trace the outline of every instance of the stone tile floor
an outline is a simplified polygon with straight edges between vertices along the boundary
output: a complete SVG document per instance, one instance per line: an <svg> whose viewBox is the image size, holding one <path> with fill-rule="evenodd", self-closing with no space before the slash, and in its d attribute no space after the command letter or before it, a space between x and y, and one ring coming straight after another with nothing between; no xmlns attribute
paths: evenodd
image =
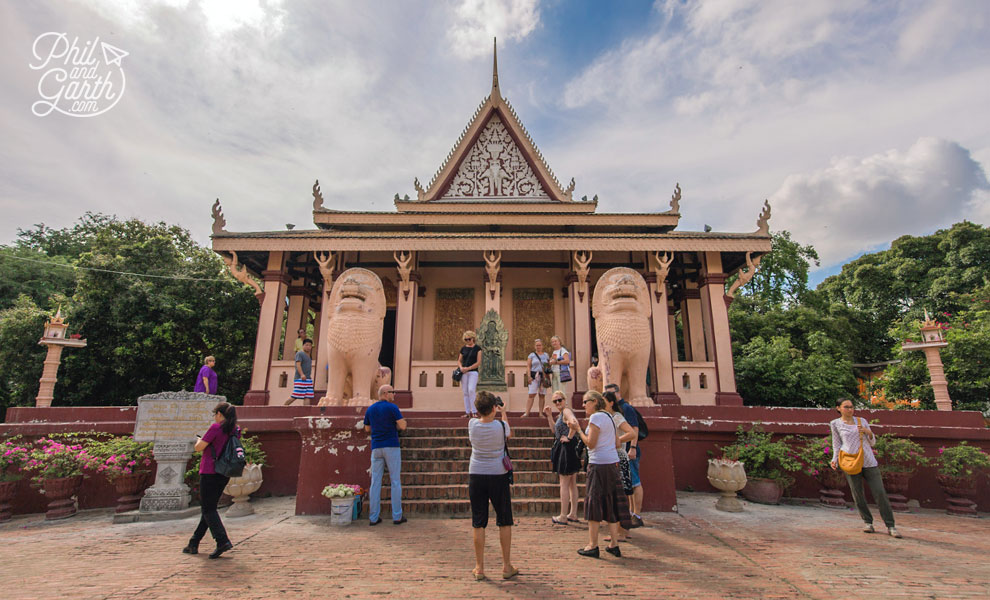
<svg viewBox="0 0 990 600"><path fill-rule="evenodd" d="M522 574L512 581L501 580L495 527L489 528L487 572L495 578L476 583L469 572L473 566L469 520L412 517L408 523L395 528L387 518L379 527L368 527L364 520L345 528L329 527L329 517L294 517L292 497L256 500L257 515L225 521L236 548L218 561L179 553L196 520L112 525L110 510L88 511L64 522L46 523L38 516L20 517L0 526L0 598L344 598L596 598L881 598L990 598L990 519L955 518L933 510L898 516L898 528L906 537L900 541L883 534L863 535L856 512L808 506L766 506L747 504L745 513L731 514L714 510L715 495L681 492L678 513L647 514L647 527L633 531L633 541L622 545L623 558L587 559L575 553L586 541L586 526L551 526L548 517L520 517L514 530L513 561Z"/></svg>

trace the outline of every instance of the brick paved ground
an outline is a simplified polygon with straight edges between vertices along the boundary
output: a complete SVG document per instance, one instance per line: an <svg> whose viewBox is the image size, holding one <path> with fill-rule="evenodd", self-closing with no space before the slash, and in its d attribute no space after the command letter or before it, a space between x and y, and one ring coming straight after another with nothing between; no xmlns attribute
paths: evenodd
<svg viewBox="0 0 990 600"><path fill-rule="evenodd" d="M7 598L361 598L591 598L600 596L638 598L990 598L990 519L962 519L930 511L898 517L904 540L860 533L857 514L809 506L750 506L741 514L715 512L713 494L680 494L680 514L648 514L648 527L636 530L632 542L622 545L623 558L586 559L574 553L585 542L586 530L575 526L551 528L547 517L522 517L515 528L514 563L523 573L514 581L502 582L494 529L488 539L490 580L476 583L469 574L473 564L468 520L416 518L397 528L387 520L372 529L362 521L346 528L331 528L327 517L294 517L291 497L256 501L257 515L227 521L236 548L219 561L179 553L195 521L111 525L109 511L91 511L64 522L45 523L37 517L21 517L0 526L0 597Z"/></svg>

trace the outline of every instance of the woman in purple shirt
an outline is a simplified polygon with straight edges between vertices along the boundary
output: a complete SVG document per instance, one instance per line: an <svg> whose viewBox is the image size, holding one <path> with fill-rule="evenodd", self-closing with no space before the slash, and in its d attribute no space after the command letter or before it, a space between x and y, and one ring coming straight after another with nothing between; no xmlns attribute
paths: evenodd
<svg viewBox="0 0 990 600"><path fill-rule="evenodd" d="M222 401L214 409L214 421L202 438L197 439L194 450L203 452L199 471L200 475L201 520L183 552L190 554L197 554L199 544L208 528L216 542L216 549L208 557L214 559L218 558L225 552L233 548L216 508L221 495L230 478L216 473L214 459L222 453L224 446L231 435L240 436L240 429L236 426L237 418L235 406Z"/></svg>
<svg viewBox="0 0 990 600"><path fill-rule="evenodd" d="M194 392L199 392L214 395L217 393L217 375L213 369L216 362L215 357L211 356L207 356L204 360L204 364L199 371L194 388Z"/></svg>

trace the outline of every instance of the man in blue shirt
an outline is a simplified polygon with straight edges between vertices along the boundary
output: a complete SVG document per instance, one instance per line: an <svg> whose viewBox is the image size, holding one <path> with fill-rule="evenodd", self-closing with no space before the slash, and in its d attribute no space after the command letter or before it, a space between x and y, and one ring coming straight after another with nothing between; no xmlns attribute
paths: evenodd
<svg viewBox="0 0 990 600"><path fill-rule="evenodd" d="M618 406L627 422L637 435L630 441L626 443L626 450L628 455L631 481L633 488L633 494L627 497L629 501L630 511L632 515L633 528L644 526L643 520L639 514L642 505L643 495L643 490L639 473L640 459L638 447L639 420L635 408L624 400L619 390L619 386L611 382L605 387L605 391L613 391L619 401Z"/></svg>
<svg viewBox="0 0 990 600"><path fill-rule="evenodd" d="M378 400L367 409L364 418L364 430L371 433L371 483L369 495L369 517L371 526L381 523L380 512L380 502L382 478L387 465L391 484L391 503L393 524L400 525L408 520L402 515L401 498L401 459L398 432L406 429L407 423L396 405L392 403L394 392L390 385L382 385L378 392Z"/></svg>

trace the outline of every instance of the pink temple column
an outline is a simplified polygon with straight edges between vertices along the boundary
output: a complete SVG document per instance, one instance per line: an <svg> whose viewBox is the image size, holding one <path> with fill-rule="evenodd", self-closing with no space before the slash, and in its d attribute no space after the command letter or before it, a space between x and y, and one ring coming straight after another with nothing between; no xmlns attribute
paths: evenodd
<svg viewBox="0 0 990 600"><path fill-rule="evenodd" d="M906 351L917 350L923 350L925 354L930 377L930 382L933 389L935 403L938 410L943 411L951 411L952 407L943 366L940 356L940 350L948 345L944 338L940 324L930 318L926 309L925 319L920 328L922 341L918 343L909 341L902 344L902 349Z"/></svg>
<svg viewBox="0 0 990 600"><path fill-rule="evenodd" d="M706 349L706 345L702 304L700 290L695 287L685 287L683 294L682 308L683 332L685 340L685 361L707 362L709 358ZM689 282L685 286L693 286L693 283Z"/></svg>
<svg viewBox="0 0 990 600"><path fill-rule="evenodd" d="M706 251L705 256L705 270L700 281L703 312L707 322L706 335L715 364L717 386L716 405L743 405L743 400L736 390L732 352L725 289L726 274L722 272L721 253L717 251Z"/></svg>
<svg viewBox="0 0 990 600"><path fill-rule="evenodd" d="M654 271L646 274L645 278L649 287L651 306L651 318L653 333L653 340L655 363L655 370L657 374L657 392L654 402L660 404L680 404L680 399L675 392L674 388L671 347L671 332L669 328L668 299L666 280L666 269L662 269L655 256L651 254L648 259L654 267Z"/></svg>
<svg viewBox="0 0 990 600"><path fill-rule="evenodd" d="M397 267L399 274L399 283L397 296L394 367L392 383L396 403L402 407L411 407L413 399L411 380L411 366L414 336L416 302L418 297L420 274L412 269L416 263L417 257L415 252L405 252L396 255Z"/></svg>
<svg viewBox="0 0 990 600"><path fill-rule="evenodd" d="M39 390L36 400L36 407L50 407L53 400L53 396L54 386L57 380L57 374L60 364L60 359L62 351L62 346L58 345L48 345L47 355L44 361L44 366L42 375L39 381Z"/></svg>
<svg viewBox="0 0 990 600"><path fill-rule="evenodd" d="M568 296L571 304L570 309L573 321L574 341L571 349L573 366L571 370L574 382L574 391L572 395L572 407L581 408L581 397L588 388L587 372L591 365L591 357L594 351L591 345L591 289L588 281L592 252L574 252L572 256L572 265L575 270L567 274L565 280L568 284Z"/></svg>
<svg viewBox="0 0 990 600"><path fill-rule="evenodd" d="M269 398L269 379L271 363L277 352L280 340L284 302L288 286L288 278L284 271L285 252L273 251L269 253L267 268L261 275L266 285L259 318L250 389L245 395L244 405L267 405Z"/></svg>

